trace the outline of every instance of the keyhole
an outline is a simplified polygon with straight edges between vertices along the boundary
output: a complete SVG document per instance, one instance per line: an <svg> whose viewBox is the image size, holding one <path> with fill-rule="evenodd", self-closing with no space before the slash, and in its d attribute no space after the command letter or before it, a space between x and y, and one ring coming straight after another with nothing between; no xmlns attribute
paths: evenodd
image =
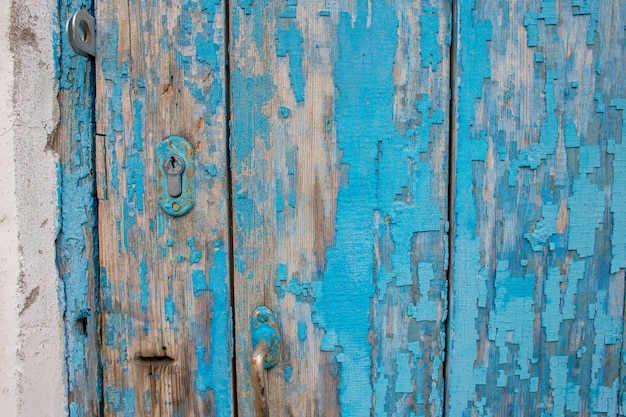
<svg viewBox="0 0 626 417"><path fill-rule="evenodd" d="M177 175L181 173L184 169L185 165L184 160L180 156L176 155L171 155L165 159L163 166L165 171L167 175Z"/></svg>
<svg viewBox="0 0 626 417"><path fill-rule="evenodd" d="M178 155L170 155L163 161L163 168L167 176L167 190L170 197L178 198L182 193L182 176L185 166L184 159Z"/></svg>

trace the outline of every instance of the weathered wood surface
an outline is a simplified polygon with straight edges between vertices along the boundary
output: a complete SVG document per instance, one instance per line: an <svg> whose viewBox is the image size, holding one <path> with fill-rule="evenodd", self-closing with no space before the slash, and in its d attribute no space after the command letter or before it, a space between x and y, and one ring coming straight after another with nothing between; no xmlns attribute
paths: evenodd
<svg viewBox="0 0 626 417"><path fill-rule="evenodd" d="M282 333L283 352L281 364L268 372L268 394L271 416L437 416L443 412L444 321L446 313L447 196L450 9L446 1L348 2L256 2L242 0L232 2L230 43L232 122L231 138L233 189L235 307L238 404L240 417L252 417L253 396L250 385L250 316L257 305L268 305L277 314Z"/></svg>
<svg viewBox="0 0 626 417"><path fill-rule="evenodd" d="M229 278L229 257L225 96L224 5L218 1L145 2L102 0L97 5L98 42L97 69L97 130L102 146L98 147L98 175L107 179L98 186L101 278L103 391L105 416L231 416L233 404L231 377L231 328ZM196 198L194 210L182 217L170 217L157 205L157 178L155 153L157 145L170 134L184 137L194 148Z"/></svg>
<svg viewBox="0 0 626 417"><path fill-rule="evenodd" d="M455 177L450 338L447 384L447 415L540 416L606 416L623 415L623 381L619 373L624 364L622 357L626 223L625 179L626 131L623 112L626 102L626 30L626 4L622 1L518 1L502 2L462 0L456 6L453 135L455 154Z"/></svg>
<svg viewBox="0 0 626 417"><path fill-rule="evenodd" d="M63 285L63 292L59 298L63 300L66 341L66 362L68 402L68 415L72 417L98 416L101 398L99 356L99 332L98 271L94 155L94 97L95 85L92 62L71 52L64 35L65 22L70 15L82 6L91 7L93 2L71 1L59 1L59 21L55 33L57 60L59 119L52 146L59 156L60 162L59 170L60 190L59 201L61 217L59 235L57 239L57 262Z"/></svg>

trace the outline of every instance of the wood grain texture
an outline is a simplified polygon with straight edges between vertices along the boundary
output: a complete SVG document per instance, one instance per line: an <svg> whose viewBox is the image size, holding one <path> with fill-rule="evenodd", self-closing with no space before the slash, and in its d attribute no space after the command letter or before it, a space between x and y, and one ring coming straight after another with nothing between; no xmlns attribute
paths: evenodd
<svg viewBox="0 0 626 417"><path fill-rule="evenodd" d="M102 392L100 383L101 377L99 362L99 296L94 163L94 99L95 83L92 63L83 57L77 55L70 50L63 32L66 19L82 6L92 7L92 2L60 1L59 6L59 24L55 31L58 89L59 119L52 146L59 156L59 190L60 228L57 240L57 263L63 284L63 293L58 296L63 302L65 324L68 415L72 417L97 416L100 409Z"/></svg>
<svg viewBox="0 0 626 417"><path fill-rule="evenodd" d="M455 153L455 178L450 339L447 384L447 414L451 416L538 416L613 416L622 412L623 358L624 270L626 266L624 199L624 108L626 93L624 58L626 51L626 3L589 0L503 2L459 0L456 7L453 136Z"/></svg>
<svg viewBox="0 0 626 417"><path fill-rule="evenodd" d="M102 0L97 5L98 42L97 69L97 133L106 141L98 160L106 161L106 195L100 194L99 215L102 309L102 347L104 416L232 416L233 398L231 379L231 317L230 312L226 132L225 113L224 6L218 1L133 2ZM194 148L196 200L194 210L182 217L170 217L157 205L157 171L155 153L158 144L169 135L183 136Z"/></svg>
<svg viewBox="0 0 626 417"><path fill-rule="evenodd" d="M268 398L271 416L441 416L443 405L444 320L446 315L448 119L450 12L446 1L350 2L238 1L231 4L230 63L232 115L231 148L232 152L237 379L239 416L253 416L253 396L250 385L250 317L255 307L266 304L276 313L282 333L283 354L280 364L268 372Z"/></svg>

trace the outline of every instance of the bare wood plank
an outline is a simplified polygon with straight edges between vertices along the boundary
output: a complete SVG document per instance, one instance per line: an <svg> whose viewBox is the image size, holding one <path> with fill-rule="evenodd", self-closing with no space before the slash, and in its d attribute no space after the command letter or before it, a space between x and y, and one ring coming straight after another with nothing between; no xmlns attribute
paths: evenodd
<svg viewBox="0 0 626 417"><path fill-rule="evenodd" d="M248 364L251 354L249 320L253 309L265 304L276 312L283 335L282 363L268 372L270 415L327 416L387 415L392 416L441 415L443 404L443 353L446 300L448 95L448 48L450 11L444 1L352 2L333 3L278 1L264 4L238 0L231 8L231 75L234 232L236 342L239 416L253 416Z"/></svg>
<svg viewBox="0 0 626 417"><path fill-rule="evenodd" d="M232 414L230 292L225 115L224 6L218 1L190 2L125 2L102 0L98 3L97 112L97 133L106 138L107 199L99 201L99 216L102 307L103 382L105 415L204 416L228 416ZM155 158L156 146L169 135L182 136L193 146L195 206L189 214L181 217L168 216L157 204L157 181L159 174Z"/></svg>
<svg viewBox="0 0 626 417"><path fill-rule="evenodd" d="M463 1L457 2L456 54L453 128L456 179L451 319L447 409L450 415L506 415L525 416L616 415L619 403L622 329L624 305L624 236L622 155L623 141L621 106L626 95L623 60L626 49L624 26L626 11L623 2L569 1L513 2Z"/></svg>

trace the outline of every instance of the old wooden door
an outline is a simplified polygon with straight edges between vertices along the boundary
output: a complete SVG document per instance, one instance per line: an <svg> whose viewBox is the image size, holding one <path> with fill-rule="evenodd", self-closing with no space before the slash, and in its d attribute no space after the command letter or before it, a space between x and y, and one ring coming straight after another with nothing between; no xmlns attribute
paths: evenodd
<svg viewBox="0 0 626 417"><path fill-rule="evenodd" d="M267 392L272 415L365 415L373 406L379 413L400 407L399 413L439 415L443 404L444 321L446 308L448 118L450 9L445 2L416 5L406 1L392 5L362 2L340 5L309 4L302 8L291 2L265 4L231 3L228 26L223 5L217 2L144 3L101 1L97 7L98 34L97 81L98 184L102 310L102 347L104 411L106 415L230 415L236 406L241 416L252 416L254 399L250 387L250 316L257 306L268 305L279 317L283 350L280 366L268 373ZM193 164L187 161L186 173L194 168L195 207L185 216L171 216L156 204L163 192L163 169L158 146L171 135L185 138L193 149ZM237 363L237 394L232 393L230 364L233 352ZM225 38L230 41L230 67L225 71ZM227 117L230 121L231 174L227 152ZM234 349L231 345L231 300L234 306ZM233 232L231 253L228 229L231 204ZM229 275L233 273L234 293L230 300Z"/></svg>
<svg viewBox="0 0 626 417"><path fill-rule="evenodd" d="M249 332L250 315L257 305L268 305L277 313L282 334L283 356L279 367L268 372L270 416L298 416L441 415L443 408L444 321L446 312L449 74L450 7L447 1L315 2L276 1L266 4L235 1L231 6L230 70L233 209L234 299L239 416L252 416L252 394L247 376L251 351Z"/></svg>
<svg viewBox="0 0 626 417"><path fill-rule="evenodd" d="M607 416L624 415L624 284L626 262L625 167L626 119L623 114L626 95L624 59L626 51L626 3L586 1L457 1L454 32L453 138L455 194L451 264L447 394L449 415L582 416Z"/></svg>
<svg viewBox="0 0 626 417"><path fill-rule="evenodd" d="M233 406L231 366L230 257L227 142L224 7L218 2L126 2L117 0L97 2L98 50L96 69L96 92L98 199L100 252L101 332L104 416L172 416L231 415ZM178 183L181 193L171 192L164 158L177 154L185 166Z"/></svg>
<svg viewBox="0 0 626 417"><path fill-rule="evenodd" d="M255 396L250 388L251 316L256 307L266 305L276 313L283 340L280 364L267 372L266 392L271 416L614 415L622 412L624 384L623 327L625 250L623 156L624 65L626 7L617 2L608 6L590 0L514 2L420 0L328 2L265 1L131 2L100 0L96 3L98 28L96 126L100 267L102 374L103 415L253 416ZM170 215L157 204L166 185L160 144L176 142L186 158L184 184L193 186L194 206L185 216ZM97 398L81 406L95 414L99 407ZM187 149L171 136L184 138L191 146Z"/></svg>

